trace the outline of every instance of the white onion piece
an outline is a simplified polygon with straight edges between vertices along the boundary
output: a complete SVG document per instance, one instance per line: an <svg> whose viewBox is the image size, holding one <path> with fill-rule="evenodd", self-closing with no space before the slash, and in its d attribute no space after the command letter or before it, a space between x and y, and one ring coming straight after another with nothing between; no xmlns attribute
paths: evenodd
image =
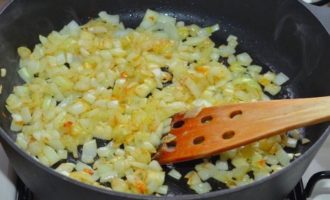
<svg viewBox="0 0 330 200"><path fill-rule="evenodd" d="M60 160L60 158L54 149L48 146L45 146L43 150L43 152L45 157L48 161L49 166L51 166Z"/></svg>
<svg viewBox="0 0 330 200"><path fill-rule="evenodd" d="M81 160L86 163L93 163L94 161L94 159L97 154L97 147L96 140L93 140L86 142L83 146Z"/></svg>
<svg viewBox="0 0 330 200"><path fill-rule="evenodd" d="M291 159L290 158L290 157L283 149L279 149L276 153L276 155L275 155L279 161L281 165L286 166L289 164Z"/></svg>
<svg viewBox="0 0 330 200"><path fill-rule="evenodd" d="M209 183L205 182L206 183L201 183L194 185L191 186L191 190L192 188L196 193L201 194L206 193L211 191L212 189Z"/></svg>
<svg viewBox="0 0 330 200"><path fill-rule="evenodd" d="M27 148L28 144L28 142L24 134L22 133L18 133L20 134L17 134L16 142L20 148L25 149Z"/></svg>
<svg viewBox="0 0 330 200"><path fill-rule="evenodd" d="M64 175L68 176L70 172L72 172L75 168L75 164L73 163L63 163L61 164L54 170Z"/></svg>
<svg viewBox="0 0 330 200"><path fill-rule="evenodd" d="M30 82L32 80L32 76L29 72L25 67L22 67L18 72L18 73L22 79L26 82Z"/></svg>
<svg viewBox="0 0 330 200"><path fill-rule="evenodd" d="M266 85L264 89L264 90L272 95L275 95L279 93L281 89L281 87L273 84L268 84L270 85Z"/></svg>
<svg viewBox="0 0 330 200"><path fill-rule="evenodd" d="M312 141L306 138L302 138L301 141L302 144L306 144L311 142Z"/></svg>
<svg viewBox="0 0 330 200"><path fill-rule="evenodd" d="M0 71L0 75L1 77L5 77L7 73L7 70L5 68L1 68Z"/></svg>
<svg viewBox="0 0 330 200"><path fill-rule="evenodd" d="M225 171L229 169L228 163L229 162L225 161L218 160L216 163L216 168L220 170Z"/></svg>
<svg viewBox="0 0 330 200"><path fill-rule="evenodd" d="M75 167L76 171L83 171L85 169L92 170L92 168L88 165L82 162L79 161L77 162Z"/></svg>
<svg viewBox="0 0 330 200"><path fill-rule="evenodd" d="M289 79L290 78L283 73L281 72L277 74L274 81L273 82L278 85L282 85L283 84L289 80Z"/></svg>
<svg viewBox="0 0 330 200"><path fill-rule="evenodd" d="M173 169L167 174L170 176L178 180L181 179L182 176L177 170Z"/></svg>
<svg viewBox="0 0 330 200"><path fill-rule="evenodd" d="M104 11L102 11L98 14L101 19L109 23L114 24L119 24L119 15L110 15Z"/></svg>
<svg viewBox="0 0 330 200"><path fill-rule="evenodd" d="M159 194L163 194L164 195L168 193L168 186L166 185L162 185L162 186L158 188L156 192Z"/></svg>
<svg viewBox="0 0 330 200"><path fill-rule="evenodd" d="M238 54L236 57L239 63L244 66L249 66L252 62L253 61L249 54L245 53L240 53L242 54Z"/></svg>
<svg viewBox="0 0 330 200"><path fill-rule="evenodd" d="M292 148L296 148L298 140L293 138L289 138L288 137L286 146Z"/></svg>

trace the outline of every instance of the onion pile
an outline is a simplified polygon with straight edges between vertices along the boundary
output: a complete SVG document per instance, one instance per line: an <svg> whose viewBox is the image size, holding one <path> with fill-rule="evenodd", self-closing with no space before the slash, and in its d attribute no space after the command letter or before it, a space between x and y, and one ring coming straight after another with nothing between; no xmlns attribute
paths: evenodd
<svg viewBox="0 0 330 200"><path fill-rule="evenodd" d="M209 37L219 29L218 25L202 28L196 25L188 25L169 16L148 9L140 25L135 29L125 28L117 15L110 15L103 11L99 13L99 17L81 26L72 21L61 30L51 32L47 37L39 35L40 42L32 51L26 47L19 47L20 64L19 75L26 83L15 87L6 102L12 117L11 129L17 132L16 144L44 165L52 167L61 174L92 185L122 192L145 194L167 194L168 187L164 183L166 174L157 161L152 159L165 134L169 133L172 114L190 110L191 116L203 107L222 104L266 100L272 95L276 95L288 78L282 73L262 72L262 67L254 64L249 54L245 52L236 55L237 37L230 35L226 44L216 46ZM174 169L168 174L176 179L186 179L190 188L198 193L204 193L212 190L207 180L213 178L224 183L229 187L243 185L266 176L288 165L294 155L284 152L285 145L294 149L300 136L285 135L273 137L242 147L221 154L215 164L207 160L195 166L195 170L183 175ZM75 161L67 158L74 157Z"/></svg>

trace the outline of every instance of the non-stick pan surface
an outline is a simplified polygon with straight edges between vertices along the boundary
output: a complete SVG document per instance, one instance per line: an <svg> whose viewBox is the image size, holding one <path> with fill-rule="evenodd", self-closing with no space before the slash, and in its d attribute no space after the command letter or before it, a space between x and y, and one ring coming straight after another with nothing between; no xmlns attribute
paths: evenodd
<svg viewBox="0 0 330 200"><path fill-rule="evenodd" d="M0 98L1 126L0 136L15 170L22 179L33 191L38 199L62 200L71 199L151 199L160 197L131 195L94 188L59 175L38 163L16 147L14 143L15 134L9 130L11 120L5 108L5 100L15 85L22 83L16 72L18 67L17 47L25 45L31 48L38 42L38 34L47 35L51 31L60 29L71 20L83 23L96 16L98 12L104 10L112 14L120 14L122 20L126 26L133 27L137 26L148 8L173 16L189 24L194 23L205 27L219 22L221 30L213 35L213 39L218 44L224 42L229 33L239 37L239 52L248 51L252 56L256 63L276 72L283 72L291 78L290 82L286 84L281 94L273 98L309 97L330 95L330 87L327 81L330 76L330 37L315 18L299 3L294 0L179 0L58 0L15 0L0 17L0 65L7 69L7 76L0 81L3 86L3 92ZM300 152L305 153L285 169L264 179L251 184L233 189L228 189L216 181L211 181L214 192L201 195L194 195L184 181L178 181L167 177L166 182L170 187L170 195L162 199L180 199L281 199L291 190L301 177L304 171L327 135L327 123L315 126L304 129L306 135L312 142L306 145L298 147ZM185 175L198 161L176 164L176 168Z"/></svg>

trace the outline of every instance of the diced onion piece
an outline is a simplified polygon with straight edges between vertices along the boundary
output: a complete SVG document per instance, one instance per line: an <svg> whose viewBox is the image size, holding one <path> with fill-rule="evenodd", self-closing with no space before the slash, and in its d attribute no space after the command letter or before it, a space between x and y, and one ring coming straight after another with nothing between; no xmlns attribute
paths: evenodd
<svg viewBox="0 0 330 200"><path fill-rule="evenodd" d="M97 153L99 157L108 157L114 152L107 146L103 147L101 147L97 149Z"/></svg>
<svg viewBox="0 0 330 200"><path fill-rule="evenodd" d="M73 163L63 163L59 165L55 170L60 173L64 175L69 176L69 173L73 171L75 168L75 164Z"/></svg>
<svg viewBox="0 0 330 200"><path fill-rule="evenodd" d="M237 37L233 35L229 35L227 39L228 45L229 46L233 47L234 48L238 45L238 41L237 43L238 38Z"/></svg>
<svg viewBox="0 0 330 200"><path fill-rule="evenodd" d="M26 149L28 145L28 142L24 134L22 133L18 133L20 134L17 134L16 142L19 147L23 149Z"/></svg>
<svg viewBox="0 0 330 200"><path fill-rule="evenodd" d="M144 97L148 95L150 93L151 89L147 84L142 84L137 87L135 89L136 94L140 96L140 97Z"/></svg>
<svg viewBox="0 0 330 200"><path fill-rule="evenodd" d="M247 67L248 71L253 73L257 73L257 74L261 73L262 69L262 67L257 65L251 65Z"/></svg>
<svg viewBox="0 0 330 200"><path fill-rule="evenodd" d="M170 176L178 180L181 179L182 176L177 170L173 169L167 174Z"/></svg>
<svg viewBox="0 0 330 200"><path fill-rule="evenodd" d="M283 169L283 167L279 165L272 165L271 168L274 172L276 172L282 169Z"/></svg>
<svg viewBox="0 0 330 200"><path fill-rule="evenodd" d="M67 159L68 155L68 152L65 150L61 149L57 151L58 155L60 159Z"/></svg>
<svg viewBox="0 0 330 200"><path fill-rule="evenodd" d="M295 153L294 156L297 157L301 156L303 154L299 153Z"/></svg>
<svg viewBox="0 0 330 200"><path fill-rule="evenodd" d="M17 49L18 55L22 58L28 58L31 54L30 48L29 50L27 47L22 47L24 46L20 47Z"/></svg>
<svg viewBox="0 0 330 200"><path fill-rule="evenodd" d="M108 23L115 24L119 24L119 16L117 15L110 15L104 11L102 11L98 14L100 18Z"/></svg>
<svg viewBox="0 0 330 200"><path fill-rule="evenodd" d="M219 52L220 56L225 57L229 57L229 56L234 54L235 52L235 48L231 46L221 45L219 48Z"/></svg>
<svg viewBox="0 0 330 200"><path fill-rule="evenodd" d="M279 93L281 89L281 87L273 84L268 84L270 85L265 86L264 90L272 95L275 95Z"/></svg>
<svg viewBox="0 0 330 200"><path fill-rule="evenodd" d="M68 29L70 33L74 35L79 33L81 29L80 28L79 24L75 21L74 20L70 22L67 26Z"/></svg>
<svg viewBox="0 0 330 200"><path fill-rule="evenodd" d="M195 168L200 178L204 181L214 176L214 174L216 170L216 168L212 163L208 162L205 162L201 164L195 166Z"/></svg>
<svg viewBox="0 0 330 200"><path fill-rule="evenodd" d="M83 146L81 160L86 163L93 163L94 161L94 159L97 154L97 147L96 140L93 140L86 142Z"/></svg>
<svg viewBox="0 0 330 200"><path fill-rule="evenodd" d="M299 130L300 129L295 129L288 132L288 134L289 136L297 140L301 139L301 134Z"/></svg>
<svg viewBox="0 0 330 200"><path fill-rule="evenodd" d="M289 155L281 148L282 149L280 149L276 152L276 156L282 166L286 166L289 165L290 161L291 160Z"/></svg>
<svg viewBox="0 0 330 200"><path fill-rule="evenodd" d="M128 184L123 180L119 178L113 178L115 179L111 180L111 185L113 190L116 191L123 192L127 192L129 191Z"/></svg>
<svg viewBox="0 0 330 200"><path fill-rule="evenodd" d="M22 119L24 122L24 123L28 123L30 122L32 118L29 108L25 107L21 109L21 113Z"/></svg>
<svg viewBox="0 0 330 200"><path fill-rule="evenodd" d="M168 186L166 185L162 185L162 186L158 188L156 192L159 194L163 194L164 195L168 193Z"/></svg>
<svg viewBox="0 0 330 200"><path fill-rule="evenodd" d="M43 150L43 152L45 156L45 157L48 161L49 166L51 166L60 160L60 158L54 149L48 146L45 146Z"/></svg>
<svg viewBox="0 0 330 200"><path fill-rule="evenodd" d="M242 54L239 54L236 56L237 60L240 64L244 66L248 66L252 63L252 59L249 54L245 53L240 53Z"/></svg>
<svg viewBox="0 0 330 200"><path fill-rule="evenodd" d="M232 164L236 167L249 167L249 164L245 158L241 157L234 157L236 158L232 159Z"/></svg>
<svg viewBox="0 0 330 200"><path fill-rule="evenodd" d="M68 110L69 112L75 115L78 115L84 112L85 110L86 112L86 104L85 106L82 102L78 102L74 104L69 107Z"/></svg>
<svg viewBox="0 0 330 200"><path fill-rule="evenodd" d="M287 140L286 146L292 148L296 148L298 140L293 138L290 138L290 136Z"/></svg>
<svg viewBox="0 0 330 200"><path fill-rule="evenodd" d="M154 160L152 160L149 164L149 166L151 170L160 171L162 170L162 168L159 163L158 161Z"/></svg>
<svg viewBox="0 0 330 200"><path fill-rule="evenodd" d="M18 122L22 122L23 120L22 115L21 115L17 113L13 113L12 115L13 121Z"/></svg>
<svg viewBox="0 0 330 200"><path fill-rule="evenodd" d="M30 82L32 80L32 76L25 67L22 67L18 72L18 73L22 79L26 82Z"/></svg>
<svg viewBox="0 0 330 200"><path fill-rule="evenodd" d="M77 162L75 167L76 171L83 171L85 169L92 170L92 168L88 165L79 161Z"/></svg>
<svg viewBox="0 0 330 200"><path fill-rule="evenodd" d="M206 193L211 191L212 189L209 183L205 182L206 183L201 183L194 185L190 186L190 188L194 190L196 193L201 194Z"/></svg>
<svg viewBox="0 0 330 200"><path fill-rule="evenodd" d="M276 157L277 156L270 155L266 157L266 163L271 164L269 165L274 165L278 164L279 161L278 160Z"/></svg>
<svg viewBox="0 0 330 200"><path fill-rule="evenodd" d="M225 161L218 160L216 163L216 168L220 170L225 171L229 169L228 163L229 162Z"/></svg>
<svg viewBox="0 0 330 200"><path fill-rule="evenodd" d="M5 77L6 76L7 70L5 68L1 68L0 71L0 75L1 77Z"/></svg>
<svg viewBox="0 0 330 200"><path fill-rule="evenodd" d="M306 138L302 138L301 142L302 144L306 144L311 142L312 141Z"/></svg>
<svg viewBox="0 0 330 200"><path fill-rule="evenodd" d="M290 78L283 73L281 72L277 74L274 81L273 82L278 85L282 85L283 84L289 80L289 79Z"/></svg>
<svg viewBox="0 0 330 200"><path fill-rule="evenodd" d="M185 176L185 178L189 179L188 180L187 184L188 184L189 186L196 185L202 182L196 171L192 171L188 172Z"/></svg>

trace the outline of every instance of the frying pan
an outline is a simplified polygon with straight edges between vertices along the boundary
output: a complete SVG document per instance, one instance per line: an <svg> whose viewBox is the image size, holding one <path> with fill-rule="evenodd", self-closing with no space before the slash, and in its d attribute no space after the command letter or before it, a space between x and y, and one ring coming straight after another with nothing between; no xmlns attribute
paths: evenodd
<svg viewBox="0 0 330 200"><path fill-rule="evenodd" d="M3 86L3 92L0 98L0 138L13 167L21 179L33 192L36 199L59 200L79 199L84 200L155 199L186 200L190 199L231 200L249 199L258 200L274 200L283 199L301 178L303 173L329 133L328 122L304 129L304 133L311 143L299 146L297 150L304 153L284 169L267 177L250 184L230 189L215 181L210 181L213 188L212 192L200 195L194 194L186 185L185 181L176 181L167 176L166 183L169 187L169 195L162 197L126 194L93 187L68 178L56 173L51 169L40 164L21 150L14 144L15 134L10 131L10 116L5 107L5 101L15 85L22 83L16 72L18 67L18 57L15 49L23 44L31 48L38 42L38 34L47 35L52 30L59 30L72 19L82 24L89 19L97 16L98 12L104 10L112 14L120 14L122 20L126 26L133 27L137 26L148 8L173 16L189 24L193 23L204 26L220 23L221 30L213 35L213 40L218 44L224 42L229 33L238 36L240 43L240 52L247 51L252 55L256 63L276 72L282 72L288 75L291 79L284 87L282 92L273 98L309 97L330 95L330 86L328 82L330 75L330 37L315 17L298 2L293 0L150 0L16 0L0 15L0 65L7 69L7 76L0 81ZM179 164L175 167L183 174L189 172L198 161Z"/></svg>

